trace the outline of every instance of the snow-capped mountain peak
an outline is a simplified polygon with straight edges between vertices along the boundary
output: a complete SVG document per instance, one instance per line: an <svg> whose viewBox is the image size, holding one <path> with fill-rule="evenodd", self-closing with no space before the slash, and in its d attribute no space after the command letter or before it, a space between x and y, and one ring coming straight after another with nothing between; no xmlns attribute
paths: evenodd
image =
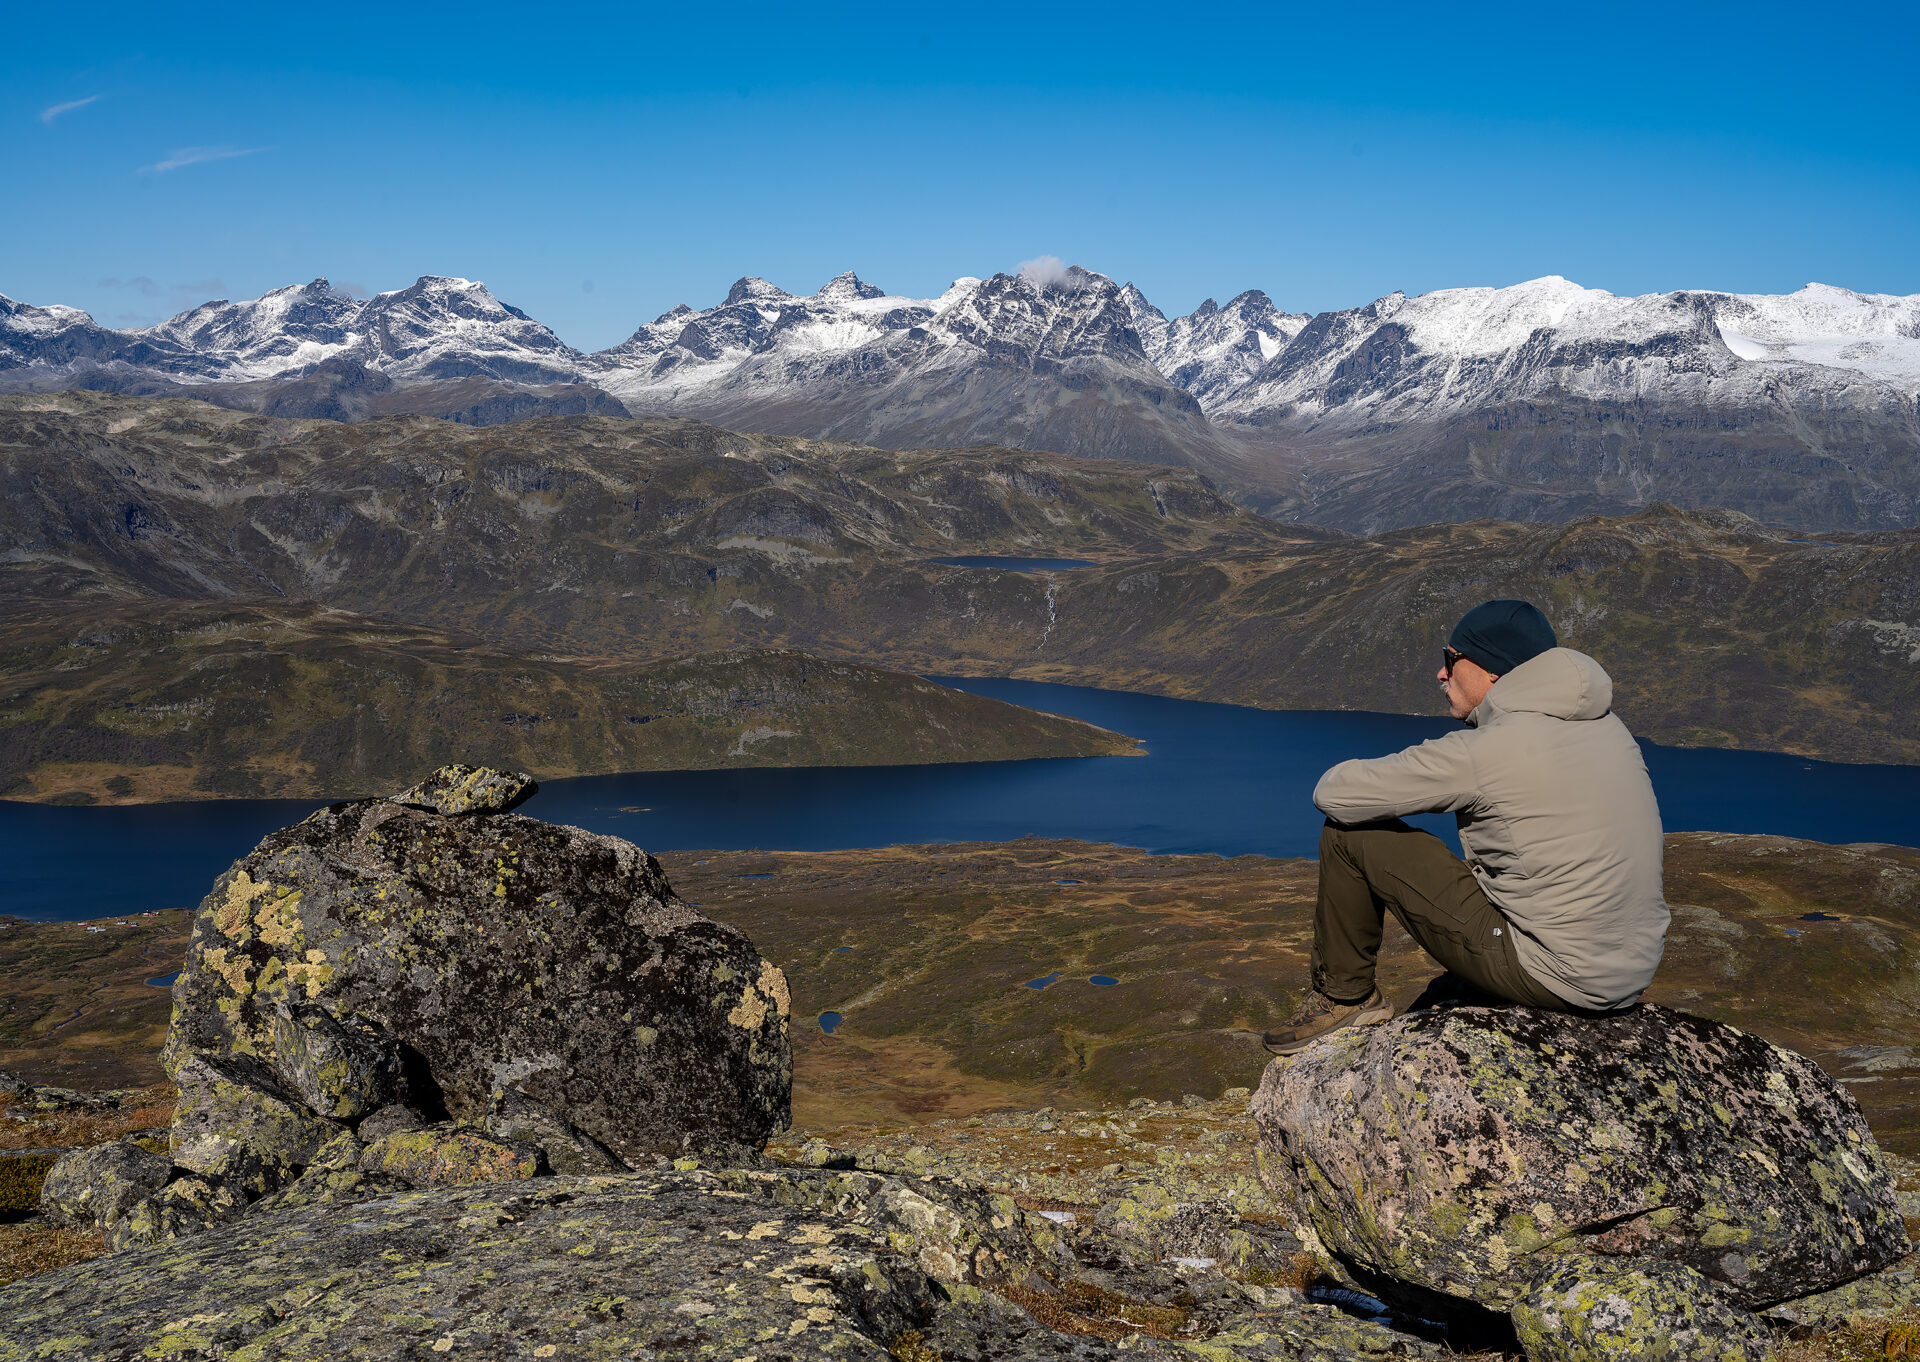
<svg viewBox="0 0 1920 1362"><path fill-rule="evenodd" d="M843 302L855 300L870 300L887 296L883 290L862 280L852 271L846 271L830 280L819 289L814 296L822 302Z"/></svg>
<svg viewBox="0 0 1920 1362"><path fill-rule="evenodd" d="M325 279L319 277L307 284L275 289L257 299L234 302L224 299L212 300L136 333L157 343L175 345L206 360L208 375L229 379L262 378L321 362L352 347L355 337L352 324L362 305Z"/></svg>
<svg viewBox="0 0 1920 1362"><path fill-rule="evenodd" d="M1262 290L1248 290L1234 297L1224 308L1208 297L1191 313L1168 321L1131 283L1122 292L1147 353L1161 373L1196 397L1204 407L1217 402L1247 381L1306 326L1309 316L1281 313Z"/></svg>
<svg viewBox="0 0 1920 1362"><path fill-rule="evenodd" d="M777 304L793 300L795 296L759 277L747 276L739 279L732 285L725 299L726 303L733 304L749 301L764 301Z"/></svg>

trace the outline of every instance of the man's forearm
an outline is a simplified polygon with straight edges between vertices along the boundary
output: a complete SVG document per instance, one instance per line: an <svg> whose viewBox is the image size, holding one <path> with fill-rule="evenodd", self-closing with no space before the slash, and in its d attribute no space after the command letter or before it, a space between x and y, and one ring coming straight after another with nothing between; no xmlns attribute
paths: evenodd
<svg viewBox="0 0 1920 1362"><path fill-rule="evenodd" d="M1475 795L1472 761L1462 735L1455 734L1381 758L1348 760L1329 769L1316 785L1312 801L1320 811L1338 823L1358 823L1419 813L1455 811L1468 807Z"/></svg>

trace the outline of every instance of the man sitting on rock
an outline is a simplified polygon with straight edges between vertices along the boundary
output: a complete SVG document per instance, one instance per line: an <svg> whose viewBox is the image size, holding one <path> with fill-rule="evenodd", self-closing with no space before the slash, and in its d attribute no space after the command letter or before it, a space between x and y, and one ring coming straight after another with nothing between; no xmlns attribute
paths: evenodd
<svg viewBox="0 0 1920 1362"><path fill-rule="evenodd" d="M1267 1050L1290 1055L1335 1029L1387 1021L1395 1011L1374 982L1386 911L1457 981L1497 1000L1557 1011L1606 1013L1636 1004L1660 961L1669 913L1662 894L1662 826L1642 752L1611 709L1611 679L1590 656L1559 646L1553 628L1540 610L1523 601L1496 599L1470 610L1452 632L1439 673L1452 715L1470 727L1375 760L1347 760L1323 774L1313 800L1328 818L1322 835L1311 975L1313 993L1287 1029L1265 1035ZM1454 812L1467 860L1458 859L1441 840L1402 821L1404 814Z"/></svg>

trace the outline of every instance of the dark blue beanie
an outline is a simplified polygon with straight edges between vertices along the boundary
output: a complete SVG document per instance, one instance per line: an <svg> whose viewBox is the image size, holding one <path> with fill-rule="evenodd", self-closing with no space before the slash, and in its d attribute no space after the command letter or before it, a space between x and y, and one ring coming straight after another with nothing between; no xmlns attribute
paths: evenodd
<svg viewBox="0 0 1920 1362"><path fill-rule="evenodd" d="M1559 645L1555 631L1543 613L1528 602L1516 600L1491 600L1472 609L1457 623L1448 642L1452 648L1495 675L1504 675L1538 655Z"/></svg>

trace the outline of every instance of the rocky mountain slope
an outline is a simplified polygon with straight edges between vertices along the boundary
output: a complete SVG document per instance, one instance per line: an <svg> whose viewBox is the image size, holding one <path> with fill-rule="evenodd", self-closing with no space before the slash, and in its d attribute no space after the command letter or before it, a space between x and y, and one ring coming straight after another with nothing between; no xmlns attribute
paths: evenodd
<svg viewBox="0 0 1920 1362"><path fill-rule="evenodd" d="M1132 741L1082 723L955 691L909 675L782 650L727 652L651 661L518 653L458 634L382 622L345 611L288 603L62 602L0 608L0 796L70 803L247 796L337 798L385 787L417 770L456 759L536 769L548 777L738 766L865 765L1121 754L1135 750Z"/></svg>
<svg viewBox="0 0 1920 1362"><path fill-rule="evenodd" d="M792 648L917 672L1011 675L1277 707L1433 712L1434 643L1471 604L1500 595L1539 600L1571 643L1600 657L1616 678L1616 706L1635 730L1659 741L1757 747L1860 761L1920 761L1920 531L1805 540L1730 513L1650 512L1546 527L1493 522L1398 531L1365 540L1279 524L1231 506L1194 472L992 449L903 453L794 439L741 436L693 423L572 418L477 430L411 417L349 425L251 419L207 406L72 393L0 399L0 580L16 600L305 600L409 625L468 632L509 650L589 657L659 658L737 648ZM1052 573L1006 572L940 562L966 554L1080 557L1096 565Z"/></svg>
<svg viewBox="0 0 1920 1362"><path fill-rule="evenodd" d="M583 355L473 281L427 276L405 289L356 302L320 279L245 302L215 301L145 330L112 332L75 309L0 301L0 388L18 391L72 387L197 395L244 410L345 419L409 410L480 423L578 411L683 415L742 429L921 449L985 442L1085 456L1182 463L1207 471L1251 504L1294 518L1364 531L1481 515L1545 521L1634 509L1656 500L1738 508L1770 522L1810 528L1888 529L1920 521L1920 297L1868 295L1816 284L1788 296L1685 292L1622 298L1551 276L1507 288L1452 288L1308 317L1281 311L1257 289L1170 321L1133 286L1074 267L958 280L937 299L893 297L847 272L808 296L745 277L713 308L675 307L613 348Z"/></svg>

